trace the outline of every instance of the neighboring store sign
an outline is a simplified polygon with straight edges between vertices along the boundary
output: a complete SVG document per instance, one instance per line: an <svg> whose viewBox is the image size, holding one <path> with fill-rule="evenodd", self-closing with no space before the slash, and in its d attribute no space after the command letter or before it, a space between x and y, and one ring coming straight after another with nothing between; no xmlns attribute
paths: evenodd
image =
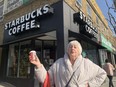
<svg viewBox="0 0 116 87"><path fill-rule="evenodd" d="M5 0L4 3L4 14L5 14L17 8L23 4L23 0Z"/></svg>
<svg viewBox="0 0 116 87"><path fill-rule="evenodd" d="M8 35L15 35L19 33L21 33L25 31L30 30L34 28L36 29L36 19L38 19L44 16L51 14L53 14L53 8L48 5L46 5L42 7L32 11L32 12L29 13L20 17L21 18L18 18L5 24L5 30L8 30ZM37 26L40 27L40 25Z"/></svg>
<svg viewBox="0 0 116 87"><path fill-rule="evenodd" d="M26 4L31 1L33 0L4 0L4 14L5 14L19 7L24 4Z"/></svg>
<svg viewBox="0 0 116 87"><path fill-rule="evenodd" d="M108 50L112 52L113 50L112 49L112 45L103 35L102 33L101 35L101 45L108 49Z"/></svg>
<svg viewBox="0 0 116 87"><path fill-rule="evenodd" d="M83 33L92 38L93 37L97 39L98 35L98 29L94 27L92 21L85 16L83 12L80 11L80 12L74 14L74 22L76 22L80 24L80 33Z"/></svg>
<svg viewBox="0 0 116 87"><path fill-rule="evenodd" d="M0 0L0 23L3 19L3 0Z"/></svg>

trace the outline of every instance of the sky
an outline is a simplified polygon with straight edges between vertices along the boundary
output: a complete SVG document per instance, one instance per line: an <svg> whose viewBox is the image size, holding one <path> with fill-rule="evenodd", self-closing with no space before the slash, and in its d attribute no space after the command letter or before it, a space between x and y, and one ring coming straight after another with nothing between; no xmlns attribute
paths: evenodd
<svg viewBox="0 0 116 87"><path fill-rule="evenodd" d="M102 12L105 17L105 18L109 20L108 12L108 8L106 4L105 0L96 0L96 1ZM110 9L110 13L112 14L116 21L116 11L115 13L114 9ZM112 7L113 3L113 0L106 0L108 4L109 7ZM110 26L111 26L109 22L108 22ZM114 29L111 27L109 27L113 29L112 30ZM115 32L114 34L116 35ZM116 25L116 24L115 23L115 25Z"/></svg>

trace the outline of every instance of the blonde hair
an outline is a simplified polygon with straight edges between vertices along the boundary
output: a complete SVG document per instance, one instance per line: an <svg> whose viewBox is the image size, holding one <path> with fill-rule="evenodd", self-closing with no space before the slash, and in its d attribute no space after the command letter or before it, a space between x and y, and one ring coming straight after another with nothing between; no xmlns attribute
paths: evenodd
<svg viewBox="0 0 116 87"><path fill-rule="evenodd" d="M80 43L76 40L74 40L70 42L69 43L67 47L67 52L68 54L68 50L71 45L74 45L78 47L79 52L78 52L80 56L82 52L82 47Z"/></svg>

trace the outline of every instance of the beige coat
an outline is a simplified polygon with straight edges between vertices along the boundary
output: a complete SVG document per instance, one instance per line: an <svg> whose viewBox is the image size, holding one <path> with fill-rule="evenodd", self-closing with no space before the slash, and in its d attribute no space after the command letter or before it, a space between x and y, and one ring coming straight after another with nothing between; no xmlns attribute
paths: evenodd
<svg viewBox="0 0 116 87"><path fill-rule="evenodd" d="M69 58L68 57L66 53L63 58L58 59L50 68L49 71L48 71L50 75L51 87L54 87L55 84L55 87L65 87L65 86L69 80L74 70L75 71L76 71L68 87L87 87L85 86L88 82L90 87L100 87L102 83L103 83L106 78L106 72L101 68L92 62L88 59L82 58L82 56L79 56L79 58L77 58L73 66L72 65L70 62ZM43 83L45 79L46 75L46 71L44 67L43 66L40 68L35 70L38 80Z"/></svg>
<svg viewBox="0 0 116 87"><path fill-rule="evenodd" d="M107 73L107 75L113 76L115 68L114 67L111 63L106 63L103 67L104 69Z"/></svg>

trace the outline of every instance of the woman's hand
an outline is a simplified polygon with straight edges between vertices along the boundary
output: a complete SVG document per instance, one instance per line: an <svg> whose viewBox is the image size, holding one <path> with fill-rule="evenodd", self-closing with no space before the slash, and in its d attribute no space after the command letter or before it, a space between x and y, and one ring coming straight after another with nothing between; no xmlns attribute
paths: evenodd
<svg viewBox="0 0 116 87"><path fill-rule="evenodd" d="M30 51L29 54L29 61L33 64L38 68L42 65L38 57L37 56L35 51Z"/></svg>
<svg viewBox="0 0 116 87"><path fill-rule="evenodd" d="M87 82L85 87L89 87L89 84Z"/></svg>

